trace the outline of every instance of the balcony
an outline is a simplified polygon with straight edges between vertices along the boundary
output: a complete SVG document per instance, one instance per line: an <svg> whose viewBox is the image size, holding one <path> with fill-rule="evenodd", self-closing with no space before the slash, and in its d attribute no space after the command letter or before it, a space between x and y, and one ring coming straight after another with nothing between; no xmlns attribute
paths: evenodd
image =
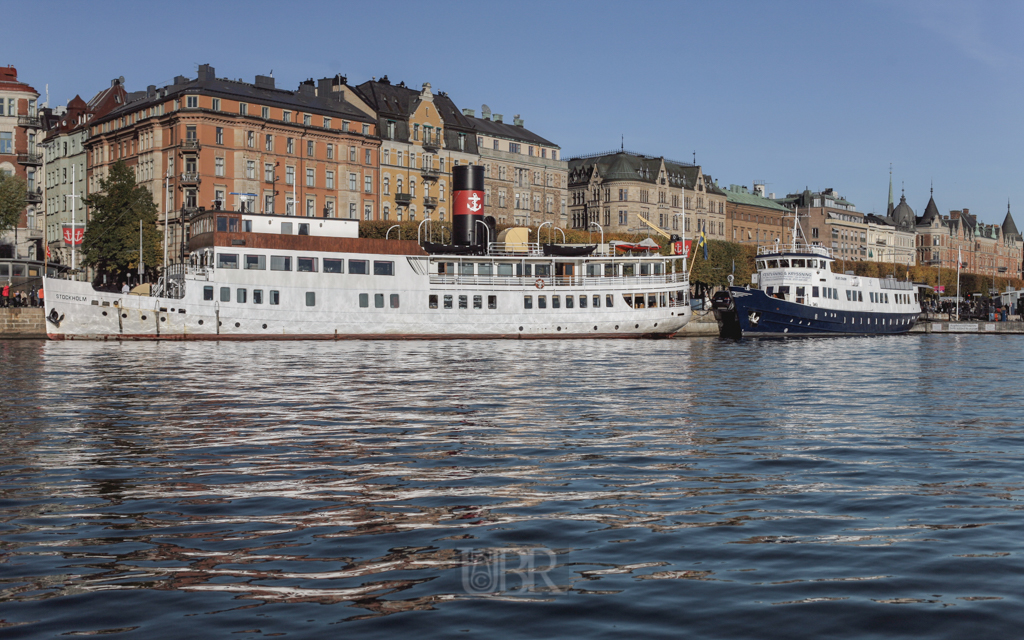
<svg viewBox="0 0 1024 640"><path fill-rule="evenodd" d="M26 193L26 201L29 203L42 203L42 196L41 189L38 188L34 190L28 190Z"/></svg>
<svg viewBox="0 0 1024 640"><path fill-rule="evenodd" d="M431 209L438 207L438 198L428 196L424 196L423 203L426 208Z"/></svg>
<svg viewBox="0 0 1024 640"><path fill-rule="evenodd" d="M434 136L430 138L425 138L422 144L424 151L436 151L440 149L440 141L437 136Z"/></svg>
<svg viewBox="0 0 1024 640"><path fill-rule="evenodd" d="M411 204L412 200L411 194L405 193L396 193L395 198L396 203L400 205L407 205Z"/></svg>
<svg viewBox="0 0 1024 640"><path fill-rule="evenodd" d="M40 128L42 127L39 115L18 115L18 126L23 127L36 128Z"/></svg>
<svg viewBox="0 0 1024 640"><path fill-rule="evenodd" d="M25 153L21 154L18 154L18 164L38 166L42 165L42 154L38 153Z"/></svg>
<svg viewBox="0 0 1024 640"><path fill-rule="evenodd" d="M440 176L440 172L438 169L430 168L425 168L427 169L422 169L421 173L424 180L434 181L438 180Z"/></svg>
<svg viewBox="0 0 1024 640"><path fill-rule="evenodd" d="M202 147L197 139L186 139L181 142L181 147L183 151L197 151Z"/></svg>
<svg viewBox="0 0 1024 640"><path fill-rule="evenodd" d="M200 176L198 172L183 172L180 176L180 180L182 184L198 184L200 181Z"/></svg>

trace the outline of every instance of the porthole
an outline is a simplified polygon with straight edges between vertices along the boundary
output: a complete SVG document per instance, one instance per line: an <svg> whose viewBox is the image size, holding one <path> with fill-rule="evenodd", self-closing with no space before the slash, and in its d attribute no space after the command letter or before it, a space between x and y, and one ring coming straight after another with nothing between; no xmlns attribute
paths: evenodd
<svg viewBox="0 0 1024 640"><path fill-rule="evenodd" d="M559 325L556 330L560 332L561 331L561 327Z"/></svg>
<svg viewBox="0 0 1024 640"><path fill-rule="evenodd" d="M147 320L147 316L146 315L142 315L140 319L144 321Z"/></svg>
<svg viewBox="0 0 1024 640"><path fill-rule="evenodd" d="M638 324L637 324L635 324L635 328L637 328L638 330L639 326Z"/></svg>
<svg viewBox="0 0 1024 640"><path fill-rule="evenodd" d="M240 323L236 322L234 326L237 328L241 327L240 326Z"/></svg>
<svg viewBox="0 0 1024 640"><path fill-rule="evenodd" d="M199 325L203 325L204 323L204 322L201 318L198 322Z"/></svg>
<svg viewBox="0 0 1024 640"><path fill-rule="evenodd" d="M594 326L594 330L597 331L598 329L598 327L596 326Z"/></svg>
<svg viewBox="0 0 1024 640"><path fill-rule="evenodd" d="M265 324L263 324L262 327L263 329L267 329L267 325Z"/></svg>
<svg viewBox="0 0 1024 640"><path fill-rule="evenodd" d="M127 318L127 314L124 313L120 316L123 318Z"/></svg>
<svg viewBox="0 0 1024 640"><path fill-rule="evenodd" d="M520 331L518 332L522 332L524 329L521 325L518 330Z"/></svg>
<svg viewBox="0 0 1024 640"><path fill-rule="evenodd" d="M161 322L166 322L166 317L161 317Z"/></svg>
<svg viewBox="0 0 1024 640"><path fill-rule="evenodd" d="M654 323L654 325L652 326L657 327L658 325L658 323Z"/></svg>
<svg viewBox="0 0 1024 640"><path fill-rule="evenodd" d="M619 330L619 325L615 325L615 330Z"/></svg>
<svg viewBox="0 0 1024 640"><path fill-rule="evenodd" d="M103 311L102 314L103 316L107 316L108 315L106 311Z"/></svg>
<svg viewBox="0 0 1024 640"><path fill-rule="evenodd" d="M223 322L222 321L218 321L218 326L222 326L223 324Z"/></svg>

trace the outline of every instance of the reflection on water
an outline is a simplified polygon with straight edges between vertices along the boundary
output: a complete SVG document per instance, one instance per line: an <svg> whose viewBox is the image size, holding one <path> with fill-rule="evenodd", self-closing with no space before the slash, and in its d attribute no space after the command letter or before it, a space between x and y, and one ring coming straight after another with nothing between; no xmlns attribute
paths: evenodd
<svg viewBox="0 0 1024 640"><path fill-rule="evenodd" d="M735 342L706 339L656 341L137 344L0 342L0 358L9 386L0 400L0 550L0 627L21 638L104 632L130 637L241 632L296 635L409 633L440 638L460 632L521 637L619 636L624 628L645 636L785 637L954 636L965 632L1013 636L1022 621L1019 539L1021 486L1018 384L1023 350L1012 336L902 336L889 338Z"/></svg>

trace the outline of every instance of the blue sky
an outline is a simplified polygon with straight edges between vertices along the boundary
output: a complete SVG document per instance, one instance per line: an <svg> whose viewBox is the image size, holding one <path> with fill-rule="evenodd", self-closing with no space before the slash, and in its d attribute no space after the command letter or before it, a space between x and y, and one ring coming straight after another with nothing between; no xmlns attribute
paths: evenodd
<svg viewBox="0 0 1024 640"><path fill-rule="evenodd" d="M479 110L482 103L507 117L520 113L528 128L562 146L564 157L618 148L623 135L626 149L683 160L695 159L723 185L764 180L775 194L832 187L865 212L885 212L891 162L897 203L902 183L913 210L922 214L932 180L940 212L966 207L986 222L1002 222L1008 198L1018 208L1017 223L1024 230L1024 204L1021 105L1024 94L1024 52L1019 35L1024 22L1024 3L932 0L917 2L551 2L278 2L105 2L48 4L42 21L37 4L5 1L0 7L7 25L2 63L17 66L20 78L42 91L48 85L51 105L64 104L77 93L86 99L121 75L130 91L169 83L175 75L195 76L196 64L211 63L219 76L246 79L272 71L279 87L295 88L302 79L343 73L353 85L375 76L448 92L458 106Z"/></svg>

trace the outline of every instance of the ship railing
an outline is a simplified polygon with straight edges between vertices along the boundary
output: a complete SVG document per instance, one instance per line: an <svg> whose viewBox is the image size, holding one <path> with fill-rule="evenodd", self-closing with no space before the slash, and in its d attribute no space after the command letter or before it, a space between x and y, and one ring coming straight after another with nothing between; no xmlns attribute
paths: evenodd
<svg viewBox="0 0 1024 640"><path fill-rule="evenodd" d="M492 288L511 287L533 287L540 289L547 287L568 287L588 289L602 289L610 287L628 287L633 286L646 287L669 284L687 285L688 281L687 273L672 273L663 275L641 276L490 276L466 275L430 275L430 285L443 285Z"/></svg>
<svg viewBox="0 0 1024 640"><path fill-rule="evenodd" d="M572 256L545 256L541 243L515 243L493 242L488 245L487 255L499 257L548 257L552 259L568 259ZM643 258L682 258L682 256L662 256L657 253L651 253L641 252L637 254L625 254L617 251L609 244L598 244L596 249L592 253L585 256L575 256L579 258L611 258L615 257L622 258L636 257Z"/></svg>
<svg viewBox="0 0 1024 640"><path fill-rule="evenodd" d="M758 246L757 251L757 256L766 255L775 255L783 253L793 253L819 255L828 258L833 258L832 248L821 245L813 244L804 244L798 243L795 247L790 243L785 244Z"/></svg>
<svg viewBox="0 0 1024 640"><path fill-rule="evenodd" d="M890 277L888 277L879 279L879 285L881 289L896 290L911 290L914 288L913 283L906 281L900 281Z"/></svg>

